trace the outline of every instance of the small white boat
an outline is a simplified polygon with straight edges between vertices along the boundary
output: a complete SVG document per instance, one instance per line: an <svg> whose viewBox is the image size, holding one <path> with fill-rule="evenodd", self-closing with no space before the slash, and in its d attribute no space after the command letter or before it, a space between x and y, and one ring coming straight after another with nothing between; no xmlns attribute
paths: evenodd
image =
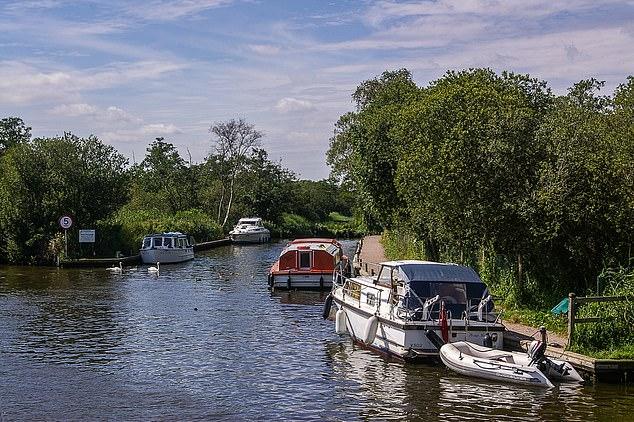
<svg viewBox="0 0 634 422"><path fill-rule="evenodd" d="M553 385L550 379L562 381L577 382L583 382L582 378L578 373L568 362L548 358L543 355L546 346L541 342L535 340L529 349L530 353L508 352L481 346L469 342L461 341L443 345L440 349L440 358L448 368L460 374L492 380L551 388Z"/></svg>
<svg viewBox="0 0 634 422"><path fill-rule="evenodd" d="M271 237L270 231L263 226L262 218L253 217L255 218L244 218L240 219L234 228L229 233L231 240L236 243L262 243L269 242Z"/></svg>
<svg viewBox="0 0 634 422"><path fill-rule="evenodd" d="M143 240L142 247L140 250L140 255L143 263L147 264L164 263L177 263L187 261L194 258L193 246L190 242L189 238L185 234L178 232L167 232L169 233L154 234L146 236Z"/></svg>

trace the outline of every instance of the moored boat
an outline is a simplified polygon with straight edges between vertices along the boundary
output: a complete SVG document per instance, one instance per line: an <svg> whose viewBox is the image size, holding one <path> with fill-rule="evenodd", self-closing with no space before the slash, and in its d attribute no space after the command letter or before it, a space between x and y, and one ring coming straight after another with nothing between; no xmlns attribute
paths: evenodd
<svg viewBox="0 0 634 422"><path fill-rule="evenodd" d="M304 239L297 239L287 244L282 251L278 260L274 263L269 272L268 280L270 289L330 289L332 285L333 273L336 268L347 263L347 259L343 254L342 245L334 239L316 238L308 238Z"/></svg>
<svg viewBox="0 0 634 422"><path fill-rule="evenodd" d="M438 356L439 350L424 334L429 329L441 336L445 342L468 341L500 349L503 345L504 327L493 312L493 303L486 286L473 269L459 265L422 261L407 260L383 262L377 276L363 276L348 278L336 272L330 299L325 302L324 318L330 313L329 303L334 303L338 310L335 317L335 329L339 334L347 333L357 342L373 349L408 361Z"/></svg>
<svg viewBox="0 0 634 422"><path fill-rule="evenodd" d="M236 243L262 243L269 242L271 237L269 230L263 226L262 218L253 217L255 218L241 218L233 229L229 233L231 240Z"/></svg>
<svg viewBox="0 0 634 422"><path fill-rule="evenodd" d="M544 356L545 344L537 340L532 343L528 353L501 351L467 342L458 342L445 344L440 349L440 358L448 368L460 374L497 381L508 382L545 387L553 387L551 380L574 382L583 382L582 376L566 361L548 358Z"/></svg>
<svg viewBox="0 0 634 422"><path fill-rule="evenodd" d="M152 234L144 237L140 251L141 261L146 264L167 263L177 263L187 261L194 258L193 246L188 236L179 232L167 232L169 233Z"/></svg>

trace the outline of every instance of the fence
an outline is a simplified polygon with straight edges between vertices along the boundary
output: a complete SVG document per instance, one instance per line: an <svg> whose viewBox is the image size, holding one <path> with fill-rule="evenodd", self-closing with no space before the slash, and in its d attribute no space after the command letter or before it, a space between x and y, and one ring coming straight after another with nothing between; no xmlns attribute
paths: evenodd
<svg viewBox="0 0 634 422"><path fill-rule="evenodd" d="M606 296L584 297L576 297L575 293L569 293L568 314L568 346L570 347L573 337L575 326L575 324L594 323L602 321L601 317L594 317L576 318L577 305L580 305L588 303L615 302L622 302L632 300L632 297L624 296Z"/></svg>

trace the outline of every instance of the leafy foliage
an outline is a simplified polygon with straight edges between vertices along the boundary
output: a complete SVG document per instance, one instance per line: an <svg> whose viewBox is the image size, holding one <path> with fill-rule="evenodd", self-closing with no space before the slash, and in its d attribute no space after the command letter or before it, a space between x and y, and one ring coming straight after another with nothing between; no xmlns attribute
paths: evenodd
<svg viewBox="0 0 634 422"><path fill-rule="evenodd" d="M95 222L110 215L127 201L126 185L128 177L125 167L127 160L112 147L104 144L94 137L80 138L68 133L61 137L35 140L29 143L19 143L7 150L0 160L0 243L1 257L8 262L36 262L45 259L49 242L58 231L57 221L61 215L71 215L76 224L71 231L71 240L76 239L76 228L88 228Z"/></svg>
<svg viewBox="0 0 634 422"><path fill-rule="evenodd" d="M387 72L375 79L361 83L352 96L358 110L344 114L336 125L328 155L333 177L350 187L370 226L384 231L387 254L394 258L412 257L464 263L476 267L484 279L512 305L517 303L548 309L570 291L586 291L604 267L628 263L634 230L634 80L631 76L612 96L598 95L604 83L591 79L572 86L567 95L554 96L544 81L507 72L498 74L488 69L472 69L458 72L451 71L424 87L416 87L407 71Z"/></svg>

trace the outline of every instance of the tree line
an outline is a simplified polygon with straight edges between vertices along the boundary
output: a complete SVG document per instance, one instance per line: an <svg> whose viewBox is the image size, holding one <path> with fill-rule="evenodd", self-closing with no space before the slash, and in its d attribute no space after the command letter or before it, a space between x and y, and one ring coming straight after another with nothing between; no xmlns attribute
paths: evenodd
<svg viewBox="0 0 634 422"><path fill-rule="evenodd" d="M553 297L562 297L570 291L594 291L598 277L604 268L631 265L634 227L634 78L630 77L610 95L601 94L604 83L594 79L584 80L570 87L565 95L555 95L545 81L519 74L481 69L450 72L424 86L417 86L408 70L400 69L361 83L352 95L357 110L342 115L337 122L327 156L334 177L355 194L367 224L377 230L386 230L385 245L403 255L470 264L507 296L530 303L552 303Z"/></svg>
<svg viewBox="0 0 634 422"><path fill-rule="evenodd" d="M295 174L271 159L261 145L263 134L242 118L216 123L210 128L210 154L200 163L182 157L174 145L163 138L157 138L149 144L146 155L140 163L130 163L120 152L93 136L82 138L70 133L54 137L31 138L31 129L18 116L0 119L0 263L52 263L63 250L63 235L58 225L59 216L70 215L76 223L69 233L71 257L82 255L113 256L114 252L136 253L142 237L147 233L166 231L182 231L193 235L197 241L216 239L225 235L238 218L245 216L261 216L276 236L324 234L337 235L353 233L355 229L350 217L349 193L331 180L300 180ZM77 238L78 228L97 229L96 249L81 251Z"/></svg>

